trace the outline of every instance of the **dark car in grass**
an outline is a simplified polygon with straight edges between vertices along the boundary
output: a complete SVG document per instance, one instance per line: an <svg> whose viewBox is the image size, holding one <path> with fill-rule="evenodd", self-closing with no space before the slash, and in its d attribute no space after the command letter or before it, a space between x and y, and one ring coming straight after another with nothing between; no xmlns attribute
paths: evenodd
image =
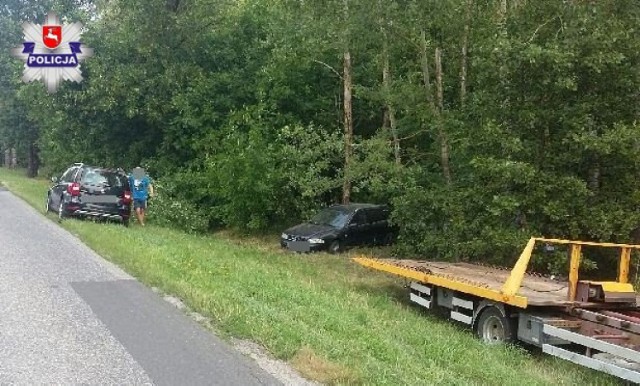
<svg viewBox="0 0 640 386"><path fill-rule="evenodd" d="M323 209L308 221L285 230L281 236L281 246L297 252L308 252L326 250L331 253L338 253L349 247L365 245L387 245L393 242L395 234L394 228L389 223L390 210L387 206L371 204L352 203L344 205L336 205Z"/></svg>
<svg viewBox="0 0 640 386"><path fill-rule="evenodd" d="M127 226L129 222L132 198L127 175L121 170L96 167L79 163L71 166L59 177L52 177L53 185L47 192L45 211L56 211L60 220L67 217L89 218L118 221Z"/></svg>

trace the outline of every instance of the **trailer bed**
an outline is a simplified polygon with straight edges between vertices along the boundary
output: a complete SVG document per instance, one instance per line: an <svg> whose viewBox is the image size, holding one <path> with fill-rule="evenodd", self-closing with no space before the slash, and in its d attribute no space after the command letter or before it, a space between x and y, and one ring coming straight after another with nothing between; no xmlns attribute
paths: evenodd
<svg viewBox="0 0 640 386"><path fill-rule="evenodd" d="M511 272L510 270L467 263L435 262L412 260L379 259L378 261L405 269L447 279L456 282L466 283L476 287L499 291L507 279ZM525 274L520 290L517 294L526 298L529 306L560 306L572 303L567 300L567 283L543 277L539 275Z"/></svg>
<svg viewBox="0 0 640 386"><path fill-rule="evenodd" d="M632 250L640 250L640 245L619 244L536 238L531 238L515 264L511 269L459 262L444 262L421 260L378 259L361 256L353 259L358 264L409 279L409 301L428 309L437 309L447 312L450 319L469 325L484 342L512 342L517 340L540 347L543 352L590 368L608 373L628 381L640 384L640 299L629 281L629 268ZM526 272L536 242L569 245L569 275L561 281ZM582 246L613 248L620 249L617 279L600 281L580 280L579 275Z"/></svg>
<svg viewBox="0 0 640 386"><path fill-rule="evenodd" d="M598 307L602 304L572 301L568 300L567 295L568 282L555 280L539 275L526 273L516 295L512 297L506 297L502 295L502 288L512 271L505 268L493 267L461 262L456 263L420 260L414 260L380 259L364 257L358 257L353 260L364 266L387 272L419 282L436 284L473 295L500 301L522 308L529 306L577 306L585 308ZM640 304L640 297L638 297L638 304Z"/></svg>

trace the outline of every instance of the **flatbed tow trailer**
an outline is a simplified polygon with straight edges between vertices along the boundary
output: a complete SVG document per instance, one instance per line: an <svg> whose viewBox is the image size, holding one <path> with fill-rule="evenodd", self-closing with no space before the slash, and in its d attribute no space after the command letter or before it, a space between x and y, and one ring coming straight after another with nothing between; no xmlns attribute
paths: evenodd
<svg viewBox="0 0 640 386"><path fill-rule="evenodd" d="M410 279L410 300L427 309L440 308L447 310L450 318L471 326L482 340L495 343L520 341L540 347L545 353L640 384L640 301L628 277L632 249L640 250L640 245L615 244L540 238L531 238L514 266L511 270L464 263L438 262L411 260L377 259L357 256L354 261L364 266ZM526 273L536 243L568 245L570 251L569 276L566 282ZM578 280L582 246L620 249L617 279L612 281L594 281Z"/></svg>

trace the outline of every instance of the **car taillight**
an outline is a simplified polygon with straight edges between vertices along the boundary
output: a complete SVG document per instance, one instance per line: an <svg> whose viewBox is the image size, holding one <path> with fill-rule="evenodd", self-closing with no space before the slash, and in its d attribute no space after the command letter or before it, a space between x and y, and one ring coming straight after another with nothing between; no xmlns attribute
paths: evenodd
<svg viewBox="0 0 640 386"><path fill-rule="evenodd" d="M80 196L80 185L77 183L71 183L67 188L67 192L72 196Z"/></svg>
<svg viewBox="0 0 640 386"><path fill-rule="evenodd" d="M131 203L131 193L129 191L125 191L123 197L123 204L127 204Z"/></svg>

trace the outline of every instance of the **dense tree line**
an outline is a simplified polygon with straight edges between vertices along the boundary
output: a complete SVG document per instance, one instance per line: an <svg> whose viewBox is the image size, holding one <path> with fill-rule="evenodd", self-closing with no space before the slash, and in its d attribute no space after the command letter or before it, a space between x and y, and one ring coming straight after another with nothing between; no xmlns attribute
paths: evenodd
<svg viewBox="0 0 640 386"><path fill-rule="evenodd" d="M463 0L104 0L50 0L33 7L20 0L10 0L0 10L0 84L1 88L0 148L19 147L24 160L39 155L41 174L52 174L73 161L128 167L144 163L158 179L162 194L157 203L158 220L196 230L222 226L257 230L293 222L323 205L346 200L390 203L402 231L400 253L501 262L532 235L629 242L639 224L640 142L639 138L640 86L640 3L634 0L599 1ZM46 94L43 84L19 84L21 65L9 57L9 48L21 44L20 22L27 19L41 21L50 7L66 18L80 19L88 27L82 40L97 53L81 67L86 80L79 84L66 83L54 96Z"/></svg>

